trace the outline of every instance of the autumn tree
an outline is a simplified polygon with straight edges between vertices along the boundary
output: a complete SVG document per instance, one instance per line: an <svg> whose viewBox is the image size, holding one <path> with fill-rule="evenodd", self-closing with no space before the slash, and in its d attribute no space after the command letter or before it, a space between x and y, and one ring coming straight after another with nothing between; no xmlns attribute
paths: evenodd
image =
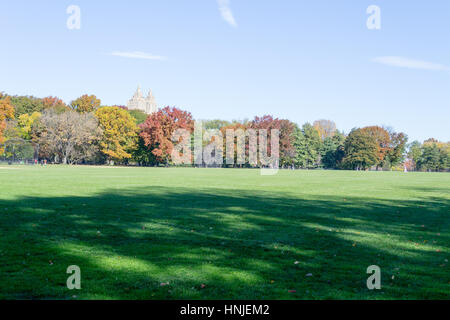
<svg viewBox="0 0 450 320"><path fill-rule="evenodd" d="M295 134L296 124L286 119L279 120L280 139L279 144L280 142L280 165L283 167L292 166L295 162L296 153L295 142Z"/></svg>
<svg viewBox="0 0 450 320"><path fill-rule="evenodd" d="M71 102L71 105L72 109L80 113L86 113L93 112L99 108L101 104L101 100L99 99L94 95L88 95L86 94Z"/></svg>
<svg viewBox="0 0 450 320"><path fill-rule="evenodd" d="M103 137L100 143L101 152L107 156L110 161L122 162L131 158L133 150L136 148L138 129L134 118L124 109L117 107L101 107L94 113L99 122L100 127L103 131Z"/></svg>
<svg viewBox="0 0 450 320"><path fill-rule="evenodd" d="M389 166L397 165L403 161L406 150L406 145L408 140L408 136L404 133L400 132L401 133L397 133L392 131L390 133L390 145L389 149L386 154L386 159Z"/></svg>
<svg viewBox="0 0 450 320"><path fill-rule="evenodd" d="M379 144L373 135L367 130L357 129L353 129L350 133L346 139L344 146L345 157L343 158L342 163L343 167L349 169L365 170L377 164L379 160Z"/></svg>
<svg viewBox="0 0 450 320"><path fill-rule="evenodd" d="M35 159L46 159L51 161L54 160L56 155L54 151L54 147L52 141L47 138L47 134L45 124L41 122L42 114L40 118L36 119L31 126L30 137L31 135L31 141L35 148ZM51 109L47 109L44 113L60 114Z"/></svg>
<svg viewBox="0 0 450 320"><path fill-rule="evenodd" d="M9 97L4 97L2 93L0 93L0 155L3 154L4 150L4 146L3 146L5 139L3 135L4 131L6 127L6 123L7 119L13 119L14 117L14 109L12 105L11 106L11 101Z"/></svg>
<svg viewBox="0 0 450 320"><path fill-rule="evenodd" d="M238 166L242 167L248 163L249 147L248 138L245 134L247 127L246 123L239 122L235 122L226 124L225 122L222 123L218 121L213 125L208 125L209 129L220 129L221 133L224 138L224 144L223 148L224 152L224 159L223 163L234 167ZM231 139L231 132L233 136L232 142L227 141L227 133L228 131L230 136L228 139ZM227 156L231 160L233 160L232 163L227 163ZM240 151L239 148L243 148Z"/></svg>
<svg viewBox="0 0 450 320"><path fill-rule="evenodd" d="M234 166L238 165L242 167L245 163L245 159L248 154L249 146L245 143L249 139L245 137L246 129L246 125L242 121L235 121L231 122L226 120L215 119L211 120L199 120L202 124L202 138L203 136L202 144L203 150L216 143L216 136L211 136L209 140L204 138L211 132L216 131L216 134L221 135L223 139L223 145L219 147L219 143L211 154L215 158L217 152L222 153L222 163L215 163L214 165ZM233 134L233 138L229 136L229 144L227 149L227 130ZM238 147L242 149L238 153ZM236 159L239 154L240 158ZM233 163L229 162L233 159ZM206 166L206 163L202 164Z"/></svg>
<svg viewBox="0 0 450 320"><path fill-rule="evenodd" d="M321 119L322 120L318 120L313 123L313 126L317 131L321 139L324 140L327 138L330 138L335 134L336 130L336 125L333 121Z"/></svg>
<svg viewBox="0 0 450 320"><path fill-rule="evenodd" d="M97 119L90 113L81 114L74 111L66 112L58 115L54 110L45 110L39 121L42 127L42 131L39 137L38 144L47 146L53 157L64 164L72 164L77 163L83 160L87 160L94 156L97 150L98 141L100 140L102 132L98 125Z"/></svg>
<svg viewBox="0 0 450 320"><path fill-rule="evenodd" d="M262 129L267 130L267 141L271 141L272 137L271 136L272 130L279 130L279 155L280 159L279 163L281 167L289 166L294 164L296 154L295 143L295 138L294 134L295 128L295 124L288 120L274 118L270 115L265 115L261 117L256 117L247 124L250 129L260 130ZM271 153L271 144L268 142L267 149L268 154Z"/></svg>
<svg viewBox="0 0 450 320"><path fill-rule="evenodd" d="M383 167L386 162L386 158L387 154L391 151L391 138L388 131L382 127L376 126L368 126L370 127L365 127L361 129L363 133L371 136L375 139L377 146L377 160L378 158L376 165L378 169L379 166Z"/></svg>
<svg viewBox="0 0 450 320"><path fill-rule="evenodd" d="M35 112L30 115L31 114L23 114L19 116L17 126L20 133L23 139L30 140L31 138L31 132L33 124L41 117L41 113L39 112Z"/></svg>
<svg viewBox="0 0 450 320"><path fill-rule="evenodd" d="M154 158L157 164L162 163L169 164L174 146L172 139L173 133L178 129L183 129L193 132L193 121L192 116L189 112L178 109L174 107L166 107L149 116L144 123L140 125L141 131L140 136L143 140L145 146Z"/></svg>
<svg viewBox="0 0 450 320"><path fill-rule="evenodd" d="M65 104L62 100L56 97L50 96L42 99L42 104L43 102L44 109L52 109L57 113L62 113L70 110L70 107Z"/></svg>
<svg viewBox="0 0 450 320"><path fill-rule="evenodd" d="M23 139L29 143L34 149L33 156L39 158L39 150L40 146L33 138L33 128L40 119L42 114L39 112L34 112L31 114L23 114L19 116L17 123L16 129L21 139ZM49 110L54 110L52 109L46 109Z"/></svg>

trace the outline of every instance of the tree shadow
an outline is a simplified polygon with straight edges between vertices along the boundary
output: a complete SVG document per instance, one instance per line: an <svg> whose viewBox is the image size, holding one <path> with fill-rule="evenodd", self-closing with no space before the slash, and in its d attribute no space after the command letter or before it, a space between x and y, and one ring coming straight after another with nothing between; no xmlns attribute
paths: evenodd
<svg viewBox="0 0 450 320"><path fill-rule="evenodd" d="M282 193L208 188L202 189L153 187L134 189L110 190L88 197L24 197L13 200L0 200L0 229L3 239L0 245L0 299L67 299L74 296L85 299L368 299L448 299L450 295L448 264L450 239L448 214L450 205L447 199L431 198L413 201L380 200L366 197L308 196L293 197ZM82 269L82 291L69 291L66 286L66 267L77 264ZM371 265L379 265L382 271L382 290L369 291L366 285L366 268Z"/></svg>

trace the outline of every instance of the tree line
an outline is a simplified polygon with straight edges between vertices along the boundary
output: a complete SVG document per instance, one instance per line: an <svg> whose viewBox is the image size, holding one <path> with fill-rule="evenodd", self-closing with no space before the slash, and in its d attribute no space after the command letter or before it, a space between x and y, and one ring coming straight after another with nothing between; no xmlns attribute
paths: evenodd
<svg viewBox="0 0 450 320"><path fill-rule="evenodd" d="M0 156L6 159L44 159L51 163L74 164L111 164L152 166L173 166L171 154L174 148L173 133L178 129L186 129L193 133L194 119L189 112L172 107L166 107L150 115L138 110L129 110L123 106L102 106L101 101L94 95L84 95L67 104L57 97L38 98L30 96L11 96L0 92ZM251 120L230 121L220 120L203 120L203 130L217 129L225 136L227 130L266 129L269 133L273 128L280 131L279 139L280 167L285 168L318 169L316 168L362 170L372 169L383 170L402 170L406 168L410 171L449 171L450 143L429 139L421 143L417 141L407 144L408 138L405 133L395 131L391 128L372 126L352 129L348 134L338 130L335 123L329 120L320 120L300 126L290 120L274 118L268 114ZM250 165L227 165L222 166L236 166L245 167ZM202 141L206 146L210 141Z"/></svg>

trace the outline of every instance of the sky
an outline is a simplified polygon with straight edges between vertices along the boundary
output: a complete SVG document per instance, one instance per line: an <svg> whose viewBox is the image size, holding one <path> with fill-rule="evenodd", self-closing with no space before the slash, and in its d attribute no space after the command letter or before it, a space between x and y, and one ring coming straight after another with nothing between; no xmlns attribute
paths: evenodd
<svg viewBox="0 0 450 320"><path fill-rule="evenodd" d="M409 0L173 0L118 0L112 1L88 0L18 0L12 1L0 0L0 91L13 95L58 96L68 103L84 94L94 94L101 99L103 105L125 105L140 84L145 93L151 88L159 106L174 106L191 112L196 119L247 119L268 114L301 124L320 119L334 120L339 129L347 133L353 128L371 125L385 125L408 134L410 141L433 137L442 141L449 141L450 97L450 0L413 1ZM374 4L380 9L379 29L368 29L367 21L373 22L374 11L366 12ZM77 6L80 10L79 20L75 16L70 6Z"/></svg>

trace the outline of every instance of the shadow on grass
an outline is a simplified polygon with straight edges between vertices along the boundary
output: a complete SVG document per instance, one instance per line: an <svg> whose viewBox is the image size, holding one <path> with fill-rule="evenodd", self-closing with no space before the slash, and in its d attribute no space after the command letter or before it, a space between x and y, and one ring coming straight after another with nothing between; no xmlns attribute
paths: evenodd
<svg viewBox="0 0 450 320"><path fill-rule="evenodd" d="M74 297L85 299L371 299L449 299L449 200L435 198L413 201L376 200L369 198L345 198L330 196L292 198L284 194L251 192L244 190L196 189L154 187L145 189L112 190L89 197L56 197L52 198L26 197L10 201L0 199L0 229L2 236L0 247L0 299L65 299ZM77 264L82 269L82 291L69 291L66 287L66 267ZM369 291L366 286L366 268L371 265L379 265L382 271L382 291Z"/></svg>

